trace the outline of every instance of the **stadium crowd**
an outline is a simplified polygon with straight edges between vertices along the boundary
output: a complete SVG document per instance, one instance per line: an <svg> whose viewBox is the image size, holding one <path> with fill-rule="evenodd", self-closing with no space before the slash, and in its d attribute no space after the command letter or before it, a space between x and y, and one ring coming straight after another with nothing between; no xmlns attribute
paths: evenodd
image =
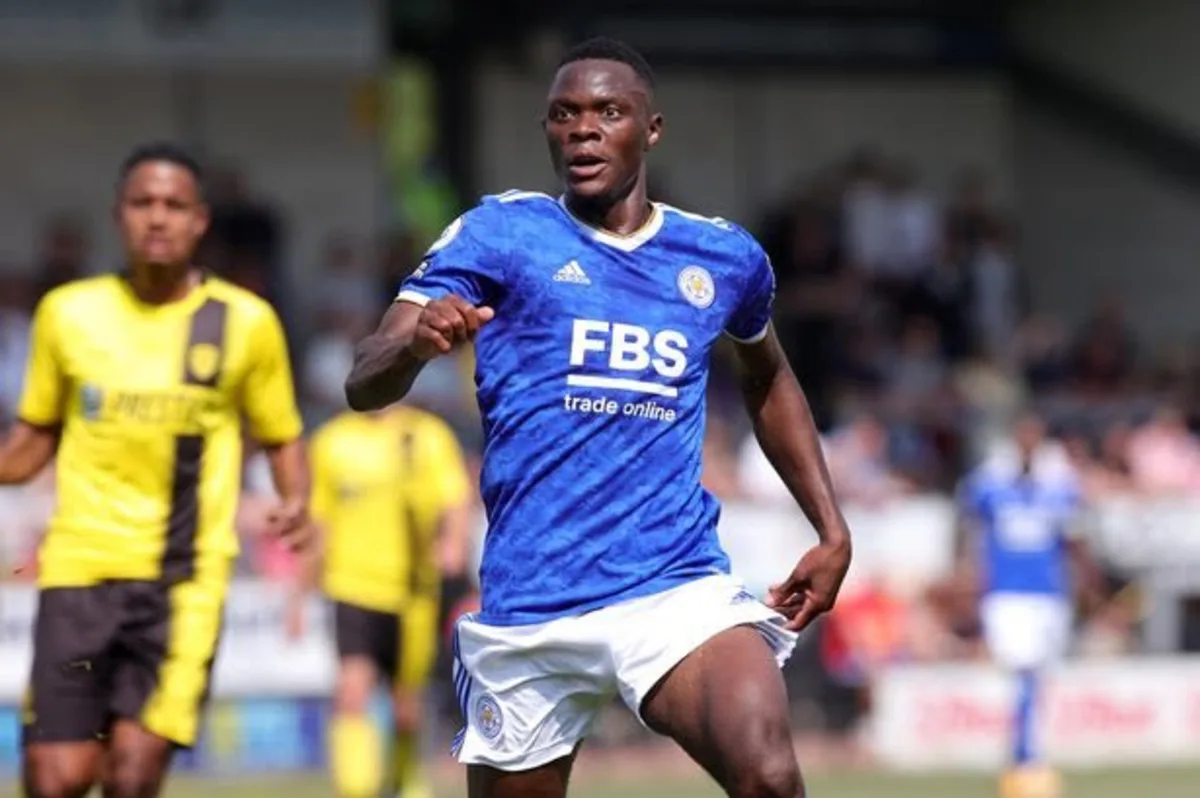
<svg viewBox="0 0 1200 798"><path fill-rule="evenodd" d="M1200 362L1191 351L1150 352L1139 343L1115 298L1098 304L1091 318L1074 330L1055 317L1030 312L1010 218L993 202L985 176L966 169L945 198L929 192L906 164L865 149L802 182L753 225L773 260L777 276L776 327L822 428L833 477L844 502L878 508L919 493L951 494L965 470L1000 436L1020 407L1036 407L1073 461L1089 501L1119 495L1200 493L1200 441L1190 428L1200 417ZM285 216L230 171L213 183L214 221L204 260L224 276L267 296L279 309L288 330L306 420L312 427L343 408L342 386L355 340L373 324L403 275L419 261L420 243L401 233L375 243L334 235L325 247L306 302L288 281ZM904 595L870 581L845 594L814 647L831 686L844 688L858 707L868 698L871 668L893 660L982 657L971 557L964 552L955 570ZM54 285L100 269L91 259L89 232L65 214L46 222L33 267L0 273L0 414L10 421L19 397L34 302ZM703 481L723 501L790 502L747 428L725 352L716 353ZM36 544L53 502L53 479L49 471L28 486L0 490L0 560L5 578L32 579ZM480 436L471 386L470 354L438 360L424 372L411 399L448 419L476 460ZM244 541L243 573L283 580L295 573L295 558L261 534L270 483L263 458L249 449L239 529ZM1076 649L1098 655L1137 647L1138 610L1133 592L1114 577L1110 599L1086 610Z"/></svg>

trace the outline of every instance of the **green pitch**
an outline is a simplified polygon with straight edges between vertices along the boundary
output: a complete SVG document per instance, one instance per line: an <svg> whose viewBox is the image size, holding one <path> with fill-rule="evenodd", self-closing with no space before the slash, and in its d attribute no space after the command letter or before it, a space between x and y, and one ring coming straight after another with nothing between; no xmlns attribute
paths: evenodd
<svg viewBox="0 0 1200 798"><path fill-rule="evenodd" d="M810 794L816 798L994 798L994 780L977 777L907 777L879 774L816 775L809 780ZM1195 798L1200 782L1199 767L1194 769L1133 770L1074 773L1068 775L1066 798L1126 798L1131 795L1143 795L1155 798ZM332 798L328 786L318 778L229 782L176 780L166 794L168 798L259 798L272 795L285 795L289 798ZM720 792L703 781L671 780L621 780L603 781L593 777L580 781L572 793L572 798L721 798ZM466 793L462 785L449 782L439 792L439 798L460 798Z"/></svg>

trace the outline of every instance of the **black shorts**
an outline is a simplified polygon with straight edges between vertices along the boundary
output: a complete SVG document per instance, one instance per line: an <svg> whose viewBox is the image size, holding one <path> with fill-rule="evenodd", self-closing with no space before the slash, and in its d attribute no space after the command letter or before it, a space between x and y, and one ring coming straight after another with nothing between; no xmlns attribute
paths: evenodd
<svg viewBox="0 0 1200 798"><path fill-rule="evenodd" d="M208 696L211 669L219 637L226 585L189 582L174 585L148 581L115 581L87 587L49 588L40 591L34 631L34 659L25 712L23 744L103 740L115 719L135 719L153 733L184 748L194 745L202 710ZM186 624L174 624L176 618L186 618Z"/></svg>
<svg viewBox="0 0 1200 798"><path fill-rule="evenodd" d="M370 609L336 600L334 605L335 639L339 659L350 657L364 657L370 660L390 682L396 679L400 662L401 634L401 617L397 614Z"/></svg>

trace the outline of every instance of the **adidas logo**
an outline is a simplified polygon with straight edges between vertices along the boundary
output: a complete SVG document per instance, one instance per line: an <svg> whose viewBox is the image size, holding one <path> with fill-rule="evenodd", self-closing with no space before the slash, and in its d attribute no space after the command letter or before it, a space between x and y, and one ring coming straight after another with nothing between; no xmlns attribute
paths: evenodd
<svg viewBox="0 0 1200 798"><path fill-rule="evenodd" d="M553 281L580 284L590 284L590 280L577 261L572 260L557 271L553 277Z"/></svg>

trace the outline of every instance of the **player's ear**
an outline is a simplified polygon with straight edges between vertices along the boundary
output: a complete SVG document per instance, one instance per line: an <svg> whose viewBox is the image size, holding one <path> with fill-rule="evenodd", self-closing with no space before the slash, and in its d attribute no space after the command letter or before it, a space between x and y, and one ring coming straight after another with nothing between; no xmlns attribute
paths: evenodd
<svg viewBox="0 0 1200 798"><path fill-rule="evenodd" d="M192 222L192 233L195 238L199 239L205 234L209 226L211 216L209 207L205 202L201 202L196 207Z"/></svg>
<svg viewBox="0 0 1200 798"><path fill-rule="evenodd" d="M662 134L664 123L663 115L660 113L654 113L650 116L646 150L656 146Z"/></svg>

